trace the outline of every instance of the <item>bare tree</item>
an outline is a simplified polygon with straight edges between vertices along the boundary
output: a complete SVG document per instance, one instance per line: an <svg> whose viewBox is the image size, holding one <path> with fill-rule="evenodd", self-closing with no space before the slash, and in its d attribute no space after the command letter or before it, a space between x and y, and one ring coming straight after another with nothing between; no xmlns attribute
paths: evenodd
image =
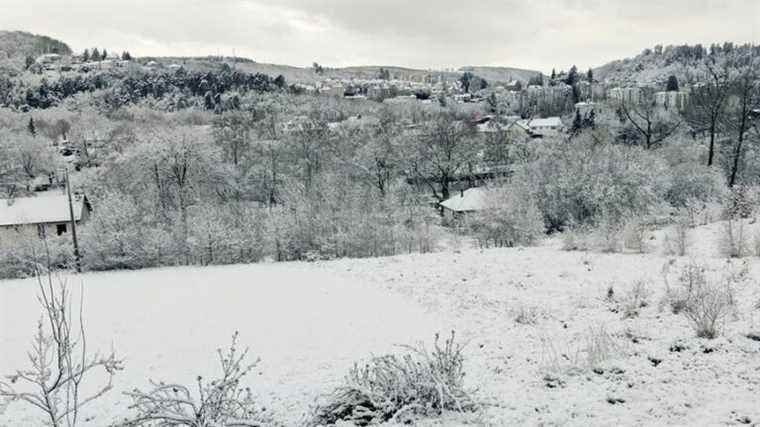
<svg viewBox="0 0 760 427"><path fill-rule="evenodd" d="M441 113L417 136L412 152L409 157L410 161L408 172L412 179L421 183L429 188L435 198L439 201L444 201L450 197L450 184L469 172L474 166L473 162L477 159L478 147L477 140L473 136L473 128L467 121L459 120L451 113Z"/></svg>
<svg viewBox="0 0 760 427"><path fill-rule="evenodd" d="M742 67L739 74L733 81L731 87L731 93L726 121L730 134L732 132L734 139L728 184L731 188L735 185L745 150L745 144L749 131L753 128L754 112L760 105L760 85L757 80L760 75L760 61L754 59L748 59L748 63Z"/></svg>
<svg viewBox="0 0 760 427"><path fill-rule="evenodd" d="M682 123L680 120L676 121L670 120L667 116L665 112L658 108L655 102L653 92L649 90L642 91L639 102L628 102L624 101L620 103L620 110L627 121L632 125L634 130L640 135L643 140L643 144L646 149L652 149L661 146L664 141L675 133Z"/></svg>
<svg viewBox="0 0 760 427"><path fill-rule="evenodd" d="M213 125L213 132L216 143L222 148L224 160L231 163L236 167L240 165L243 156L245 156L250 148L253 129L252 122L252 118L249 113L238 111L232 111L224 113L217 118Z"/></svg>
<svg viewBox="0 0 760 427"><path fill-rule="evenodd" d="M30 368L18 370L13 374L7 376L7 381L0 381L0 397L29 404L44 413L48 424L54 427L64 426L71 427L78 425L82 408L101 397L111 390L113 378L122 367L122 361L116 357L113 350L107 355L103 356L98 353L90 353L87 346L86 333L83 312L83 290L81 290L77 319L72 316L73 307L70 291L65 281L59 277L54 278L50 267L34 266L39 290L39 301L43 309L43 315L39 321L32 348L28 353ZM87 385L88 395L83 392L85 383L101 368L105 373L106 380L100 386Z"/></svg>
<svg viewBox="0 0 760 427"><path fill-rule="evenodd" d="M696 132L702 133L706 132L709 136L709 140L707 166L712 166L714 162L716 138L721 131L721 126L726 110L726 103L729 93L731 79L730 68L727 62L723 64L715 64L715 57L709 57L705 62L707 82L694 88L690 95L689 104L685 112L685 117L687 121Z"/></svg>

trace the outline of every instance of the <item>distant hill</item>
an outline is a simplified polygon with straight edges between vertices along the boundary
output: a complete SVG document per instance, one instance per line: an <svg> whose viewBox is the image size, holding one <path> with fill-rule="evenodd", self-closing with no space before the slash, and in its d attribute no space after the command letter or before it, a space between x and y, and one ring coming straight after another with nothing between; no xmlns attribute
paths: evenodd
<svg viewBox="0 0 760 427"><path fill-rule="evenodd" d="M20 31L4 31L0 30L0 53L0 58L5 57L13 58L30 56L36 57L42 54L51 53L55 53L69 56L72 52L71 48L65 43L47 36L37 35Z"/></svg>
<svg viewBox="0 0 760 427"><path fill-rule="evenodd" d="M507 67L483 66L468 66L460 68L460 71L468 71L490 82L507 82L515 80L527 83L531 78L541 74L539 71L515 68Z"/></svg>
<svg viewBox="0 0 760 427"><path fill-rule="evenodd" d="M706 58L713 57L719 60L729 55L753 55L760 56L760 46L746 45L737 45L728 42L721 44L714 44L708 47L700 45L657 46L651 49L646 49L634 57L610 62L594 69L595 80L613 85L627 86L632 85L663 85L670 75L675 75L681 83L692 83L700 79L702 63Z"/></svg>

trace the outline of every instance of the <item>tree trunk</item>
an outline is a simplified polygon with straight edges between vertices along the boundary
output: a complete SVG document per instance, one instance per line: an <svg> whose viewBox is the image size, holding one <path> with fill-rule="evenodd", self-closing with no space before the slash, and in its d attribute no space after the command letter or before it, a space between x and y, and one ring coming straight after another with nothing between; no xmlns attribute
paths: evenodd
<svg viewBox="0 0 760 427"><path fill-rule="evenodd" d="M714 157L715 132L715 124L714 121L711 125L710 130L710 141L709 146L707 166L710 167L713 165Z"/></svg>

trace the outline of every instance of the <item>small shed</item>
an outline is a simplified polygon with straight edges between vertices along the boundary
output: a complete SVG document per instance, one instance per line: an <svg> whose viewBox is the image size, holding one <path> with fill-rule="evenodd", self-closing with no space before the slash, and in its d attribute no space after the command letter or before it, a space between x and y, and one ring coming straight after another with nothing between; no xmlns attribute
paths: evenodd
<svg viewBox="0 0 760 427"><path fill-rule="evenodd" d="M445 219L459 219L470 213L478 212L486 208L487 195L485 188L472 188L462 191L458 194L440 203L443 211Z"/></svg>
<svg viewBox="0 0 760 427"><path fill-rule="evenodd" d="M35 230L41 236L61 235L70 231L71 218L67 194L51 194L34 197L22 197L4 200L0 200L0 233L6 233L12 231ZM87 221L92 210L89 202L85 196L78 195L72 199L75 223L79 224Z"/></svg>

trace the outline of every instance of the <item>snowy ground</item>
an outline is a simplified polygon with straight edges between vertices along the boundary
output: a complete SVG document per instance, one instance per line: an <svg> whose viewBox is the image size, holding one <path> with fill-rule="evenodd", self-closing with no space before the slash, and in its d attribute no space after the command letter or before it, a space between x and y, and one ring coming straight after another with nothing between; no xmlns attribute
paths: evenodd
<svg viewBox="0 0 760 427"><path fill-rule="evenodd" d="M200 268L182 268L83 275L90 346L108 349L113 344L126 359L126 370L117 377L115 390L91 409L95 418L87 425L102 426L124 415L128 402L120 393L133 387L146 385L149 378L190 382L199 374L210 376L216 367L213 350L228 343L230 333L239 329L242 343L263 359L250 384L286 425L297 425L315 397L339 382L350 365L361 357L394 350L394 345L430 341L435 332L456 329L458 337L469 342L466 350L468 382L484 406L480 413L463 417L451 415L432 423L510 425L522 424L621 425L663 424L706 425L760 422L760 342L745 337L750 332L760 332L760 311L752 307L760 298L760 260L748 258L752 280L737 290L738 309L725 325L723 337L712 341L697 339L685 319L657 306L663 295L662 266L673 258L662 255L657 234L649 255L561 252L558 241L550 241L540 248L475 250L363 260ZM34 281L0 282L0 373L25 365L25 354L38 314ZM619 299L640 279L648 282L651 303L634 319L622 319L618 304L605 299L610 285ZM721 230L719 223L693 230L691 252L703 263L719 269L726 263L713 248ZM40 422L16 403L0 416L0 426L35 426ZM596 373L586 365L586 349L601 341L605 359ZM688 258L675 259L676 266L690 262Z"/></svg>

